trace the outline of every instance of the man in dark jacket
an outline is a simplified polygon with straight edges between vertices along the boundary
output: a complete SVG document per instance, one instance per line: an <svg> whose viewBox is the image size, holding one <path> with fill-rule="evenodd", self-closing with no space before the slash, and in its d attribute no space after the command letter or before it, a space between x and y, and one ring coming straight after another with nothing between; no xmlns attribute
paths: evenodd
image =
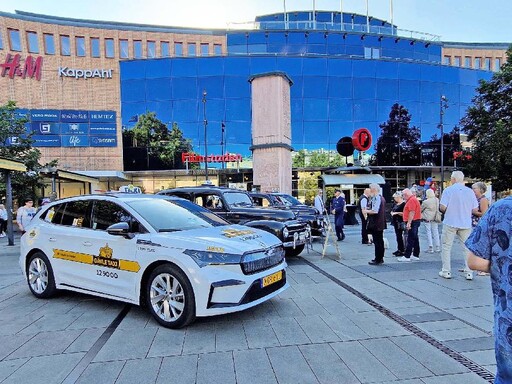
<svg viewBox="0 0 512 384"><path fill-rule="evenodd" d="M370 184L370 193L369 206L362 211L368 215L368 223L373 223L369 230L372 235L375 249L375 254L374 259L369 262L370 265L379 265L384 263L384 256L385 250L384 245L383 232L386 228L385 207L386 202L384 198L381 194L381 187L377 184Z"/></svg>
<svg viewBox="0 0 512 384"><path fill-rule="evenodd" d="M336 234L338 241L343 241L345 237L343 230L344 224L345 203L345 199L342 194L340 189L335 189L335 196L332 201L331 206L331 213L335 215L335 226Z"/></svg>

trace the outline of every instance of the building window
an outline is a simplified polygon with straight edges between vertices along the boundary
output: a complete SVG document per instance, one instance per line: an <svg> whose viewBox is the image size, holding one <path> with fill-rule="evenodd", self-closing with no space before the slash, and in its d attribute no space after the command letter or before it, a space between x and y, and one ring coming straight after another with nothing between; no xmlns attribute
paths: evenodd
<svg viewBox="0 0 512 384"><path fill-rule="evenodd" d="M220 44L214 44L214 55L219 56L223 55L222 54L222 45Z"/></svg>
<svg viewBox="0 0 512 384"><path fill-rule="evenodd" d="M3 49L4 48L3 44L3 40L1 30L0 33L0 49Z"/></svg>
<svg viewBox="0 0 512 384"><path fill-rule="evenodd" d="M468 56L465 57L465 62L464 66L467 68L471 68L472 64L472 58Z"/></svg>
<svg viewBox="0 0 512 384"><path fill-rule="evenodd" d="M379 59L380 57L380 49L378 48L364 47L364 57L367 59Z"/></svg>
<svg viewBox="0 0 512 384"><path fill-rule="evenodd" d="M499 71L501 67L501 59L499 58L495 58L494 63L494 69L495 71Z"/></svg>
<svg viewBox="0 0 512 384"><path fill-rule="evenodd" d="M161 43L161 57L169 57L170 55L170 51L169 42L163 41Z"/></svg>
<svg viewBox="0 0 512 384"><path fill-rule="evenodd" d="M147 41L147 58L155 58L156 56L156 42L154 41Z"/></svg>
<svg viewBox="0 0 512 384"><path fill-rule="evenodd" d="M60 35L60 51L62 56L70 56L71 52L70 51L70 37L66 35Z"/></svg>
<svg viewBox="0 0 512 384"><path fill-rule="evenodd" d="M454 59L454 66L459 67L461 66L461 57L457 56L455 56Z"/></svg>
<svg viewBox="0 0 512 384"><path fill-rule="evenodd" d="M75 36L76 55L79 57L85 57L86 55L85 41L85 37L81 36L77 36L76 38Z"/></svg>
<svg viewBox="0 0 512 384"><path fill-rule="evenodd" d="M183 56L183 44L180 42L175 42L174 46L175 50L175 55L176 57Z"/></svg>
<svg viewBox="0 0 512 384"><path fill-rule="evenodd" d="M209 54L209 44L207 43L201 43L200 47L201 51L201 56L208 56Z"/></svg>
<svg viewBox="0 0 512 384"><path fill-rule="evenodd" d="M12 51L21 51L21 43L20 34L19 30L9 29L8 30L10 43L10 47Z"/></svg>
<svg viewBox="0 0 512 384"><path fill-rule="evenodd" d="M90 39L91 47L91 57L95 58L99 58L100 56L100 43L99 38L93 37Z"/></svg>
<svg viewBox="0 0 512 384"><path fill-rule="evenodd" d="M481 59L480 57L476 57L474 61L474 68L477 69L481 69Z"/></svg>
<svg viewBox="0 0 512 384"><path fill-rule="evenodd" d="M110 58L114 58L115 56L114 40L111 38L107 38L104 40L105 44L105 57Z"/></svg>
<svg viewBox="0 0 512 384"><path fill-rule="evenodd" d="M188 43L188 56L196 56L196 44L194 43Z"/></svg>
<svg viewBox="0 0 512 384"><path fill-rule="evenodd" d="M28 51L31 53L39 53L39 47L37 32L27 31Z"/></svg>
<svg viewBox="0 0 512 384"><path fill-rule="evenodd" d="M142 41L138 40L134 40L133 42L134 46L133 45L134 53L134 58L142 58Z"/></svg>
<svg viewBox="0 0 512 384"><path fill-rule="evenodd" d="M491 69L491 58L486 57L484 63L484 69L490 71Z"/></svg>
<svg viewBox="0 0 512 384"><path fill-rule="evenodd" d="M121 39L119 42L119 46L120 58L128 58L129 56L129 49L128 40L124 39Z"/></svg>
<svg viewBox="0 0 512 384"><path fill-rule="evenodd" d="M444 56L443 59L443 64L446 65L450 65L451 63L451 56Z"/></svg>

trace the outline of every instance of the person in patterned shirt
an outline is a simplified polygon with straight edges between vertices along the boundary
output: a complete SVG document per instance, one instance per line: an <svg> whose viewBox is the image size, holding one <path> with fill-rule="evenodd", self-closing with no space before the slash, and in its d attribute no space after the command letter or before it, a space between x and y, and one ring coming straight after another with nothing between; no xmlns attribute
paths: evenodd
<svg viewBox="0 0 512 384"><path fill-rule="evenodd" d="M511 244L512 230L512 197L508 197L497 202L483 215L465 243L470 252L467 265L474 270L490 272L494 303L494 326L495 350L497 369L495 384L507 384L512 383L512 248Z"/></svg>

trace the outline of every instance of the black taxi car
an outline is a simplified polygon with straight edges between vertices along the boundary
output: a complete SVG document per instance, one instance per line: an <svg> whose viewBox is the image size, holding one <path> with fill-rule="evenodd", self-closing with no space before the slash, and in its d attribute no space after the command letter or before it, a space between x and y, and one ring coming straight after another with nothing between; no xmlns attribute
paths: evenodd
<svg viewBox="0 0 512 384"><path fill-rule="evenodd" d="M287 257L296 256L300 254L311 237L311 227L306 223L296 219L296 214L292 210L268 209L254 206L250 196L247 192L240 190L207 185L193 187L183 187L159 191L157 194L162 195L177 196L191 201L210 210L231 223L244 225L264 230L275 235L282 241Z"/></svg>
<svg viewBox="0 0 512 384"><path fill-rule="evenodd" d="M263 207L264 208L269 207L286 210L290 210L295 213L298 220L305 221L310 225L311 231L313 236L322 236L324 233L324 222L323 215L314 207L303 204L293 196L282 193L249 192L254 204L259 207Z"/></svg>

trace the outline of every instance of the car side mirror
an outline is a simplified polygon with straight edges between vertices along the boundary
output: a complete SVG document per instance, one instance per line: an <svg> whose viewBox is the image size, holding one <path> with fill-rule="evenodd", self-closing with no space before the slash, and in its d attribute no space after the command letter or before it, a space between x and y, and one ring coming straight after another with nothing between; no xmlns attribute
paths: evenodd
<svg viewBox="0 0 512 384"><path fill-rule="evenodd" d="M132 239L134 238L134 234L129 232L129 224L125 222L121 222L110 225L106 230L110 235L118 236L122 236L128 239Z"/></svg>

